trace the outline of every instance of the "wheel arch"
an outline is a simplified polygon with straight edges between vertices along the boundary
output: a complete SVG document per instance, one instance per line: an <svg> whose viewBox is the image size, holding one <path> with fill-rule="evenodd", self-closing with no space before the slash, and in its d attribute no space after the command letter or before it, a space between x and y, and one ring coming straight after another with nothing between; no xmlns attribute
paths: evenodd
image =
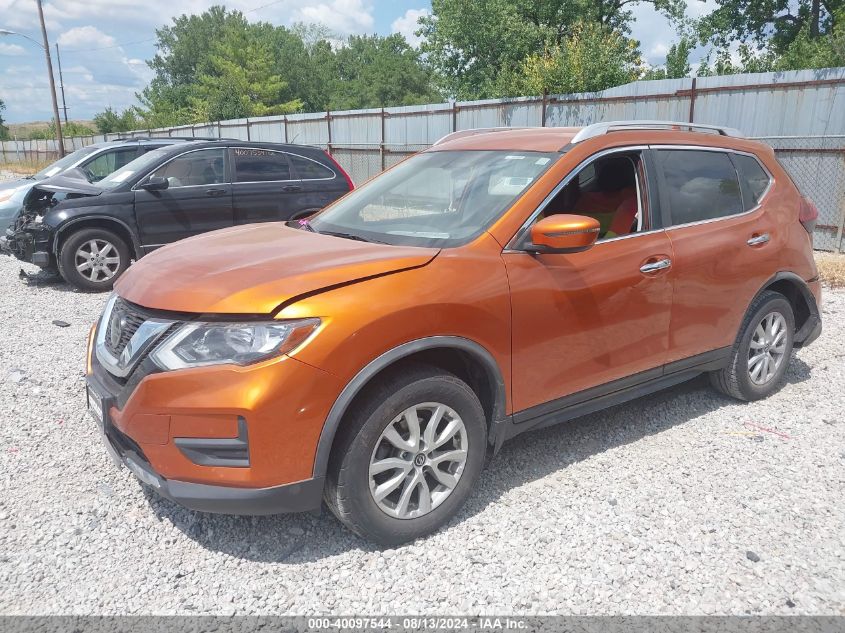
<svg viewBox="0 0 845 633"><path fill-rule="evenodd" d="M340 393L329 412L320 435L314 462L313 478L325 477L334 441L344 416L367 385L378 376L404 362L414 360L437 366L456 374L470 384L481 400L488 423L488 440L494 441L494 425L499 421L506 419L506 393L503 375L495 359L487 349L472 340L455 336L434 336L408 342L385 352L361 369Z"/></svg>
<svg viewBox="0 0 845 633"><path fill-rule="evenodd" d="M89 228L97 228L112 231L123 239L130 249L131 256L136 259L140 258L141 249L135 235L130 226L121 220L108 216L86 216L82 218L72 219L60 226L55 233L53 244L53 251L56 257L59 257L61 245L76 231Z"/></svg>
<svg viewBox="0 0 845 633"><path fill-rule="evenodd" d="M797 274L783 270L771 277L753 297L750 306L764 291L773 291L785 296L792 306L795 318L795 346L800 346L811 329L812 322L819 319L819 312L815 297L806 282Z"/></svg>

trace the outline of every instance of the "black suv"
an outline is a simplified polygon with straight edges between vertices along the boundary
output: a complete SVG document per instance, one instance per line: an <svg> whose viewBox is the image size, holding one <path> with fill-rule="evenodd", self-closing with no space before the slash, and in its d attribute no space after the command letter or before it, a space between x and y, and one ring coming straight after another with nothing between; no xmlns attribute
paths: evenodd
<svg viewBox="0 0 845 633"><path fill-rule="evenodd" d="M285 221L309 216L352 189L353 183L341 167L322 149L306 146L219 140L180 143L148 152L94 184L68 173L38 183L26 198L21 216L6 233L4 248L21 260L59 272L68 283L85 290L108 290L133 259L137 259L159 247L190 236L230 226L267 221Z"/></svg>

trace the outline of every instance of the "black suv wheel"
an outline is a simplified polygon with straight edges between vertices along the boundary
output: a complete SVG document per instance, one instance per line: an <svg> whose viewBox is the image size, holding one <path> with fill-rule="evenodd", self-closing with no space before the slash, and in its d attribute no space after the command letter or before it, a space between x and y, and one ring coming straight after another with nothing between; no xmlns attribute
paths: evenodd
<svg viewBox="0 0 845 633"><path fill-rule="evenodd" d="M130 262L130 249L123 239L111 231L99 228L84 228L70 235L61 246L58 258L59 270L63 278L70 284L78 288L89 291L109 291L117 279L128 267Z"/></svg>

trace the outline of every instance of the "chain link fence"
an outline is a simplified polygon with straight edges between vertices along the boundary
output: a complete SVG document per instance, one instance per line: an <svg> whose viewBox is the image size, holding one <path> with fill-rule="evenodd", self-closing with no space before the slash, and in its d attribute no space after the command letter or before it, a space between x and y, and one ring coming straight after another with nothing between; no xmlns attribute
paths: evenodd
<svg viewBox="0 0 845 633"><path fill-rule="evenodd" d="M843 253L843 223L845 223L845 136L821 136L808 137L782 136L780 137L764 137L757 139L773 147L779 161L787 171L802 193L812 199L818 208L819 215L814 236L814 245L816 249Z"/></svg>

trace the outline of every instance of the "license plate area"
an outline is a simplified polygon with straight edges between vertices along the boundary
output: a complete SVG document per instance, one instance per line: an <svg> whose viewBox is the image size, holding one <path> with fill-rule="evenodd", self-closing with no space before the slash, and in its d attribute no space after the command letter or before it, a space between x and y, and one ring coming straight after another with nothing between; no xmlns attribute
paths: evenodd
<svg viewBox="0 0 845 633"><path fill-rule="evenodd" d="M108 436L106 431L110 424L109 411L112 404L112 398L109 396L104 396L89 382L86 386L86 395L87 405L89 413L96 422L102 441L106 448L110 458L120 469L124 466L123 461Z"/></svg>

